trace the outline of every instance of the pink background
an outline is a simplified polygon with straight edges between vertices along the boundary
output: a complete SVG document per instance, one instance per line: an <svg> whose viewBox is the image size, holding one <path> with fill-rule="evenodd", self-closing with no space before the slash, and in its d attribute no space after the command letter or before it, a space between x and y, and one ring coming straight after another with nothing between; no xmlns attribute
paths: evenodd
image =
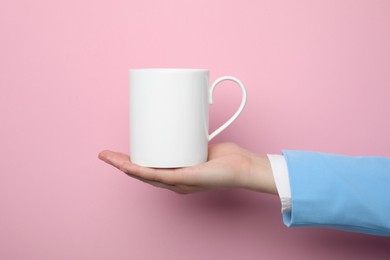
<svg viewBox="0 0 390 260"><path fill-rule="evenodd" d="M214 142L233 141L257 153L279 153L281 149L301 149L357 155L390 155L390 0L347 1L308 1L202 0L194 1L96 0L40 1L15 0L0 2L0 159L0 259L283 259L388 259L390 252L390 239L316 228L287 229L282 223L278 197L242 190L226 190L183 196L144 184L128 177L98 160L97 153L106 148L127 152L129 145L127 69L144 67L189 67L210 69L213 80L222 75L238 76L246 85L249 98L243 113L233 125L216 138ZM234 112L240 101L239 89L227 82L216 90L215 104L210 109L210 129L215 129Z"/></svg>

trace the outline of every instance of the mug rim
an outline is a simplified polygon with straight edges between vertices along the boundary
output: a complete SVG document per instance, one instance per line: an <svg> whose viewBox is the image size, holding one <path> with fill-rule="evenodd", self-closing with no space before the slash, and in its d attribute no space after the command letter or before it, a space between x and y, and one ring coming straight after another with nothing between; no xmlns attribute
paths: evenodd
<svg viewBox="0 0 390 260"><path fill-rule="evenodd" d="M133 69L128 69L128 71L165 71L169 72L178 71L183 71L190 72L190 71L197 72L206 72L210 71L207 69L203 69L185 68L135 68Z"/></svg>

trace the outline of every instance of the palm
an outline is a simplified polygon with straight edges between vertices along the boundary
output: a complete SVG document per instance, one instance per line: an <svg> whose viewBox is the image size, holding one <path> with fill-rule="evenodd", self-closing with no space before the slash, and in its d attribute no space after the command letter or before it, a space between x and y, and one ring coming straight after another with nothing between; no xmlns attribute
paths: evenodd
<svg viewBox="0 0 390 260"><path fill-rule="evenodd" d="M251 174L255 156L256 155L232 143L222 143L209 145L208 157L208 161L202 164L190 167L171 169L160 169L143 167L132 163L129 156L121 153L108 151L104 151L99 154L99 158L116 167L130 176L137 179L155 186L169 189L179 193L190 193L215 188L240 187L251 188L249 183L251 178Z"/></svg>

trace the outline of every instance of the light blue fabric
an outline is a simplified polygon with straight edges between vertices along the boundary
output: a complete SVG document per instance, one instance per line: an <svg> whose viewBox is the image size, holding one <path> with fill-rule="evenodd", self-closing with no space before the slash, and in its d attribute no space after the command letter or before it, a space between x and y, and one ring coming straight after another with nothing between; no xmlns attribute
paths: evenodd
<svg viewBox="0 0 390 260"><path fill-rule="evenodd" d="M312 226L333 228L376 235L390 236L390 158L380 157L363 157L339 155L314 152L283 150L287 164L292 196L292 211L283 214L283 221L288 227L299 226Z"/></svg>

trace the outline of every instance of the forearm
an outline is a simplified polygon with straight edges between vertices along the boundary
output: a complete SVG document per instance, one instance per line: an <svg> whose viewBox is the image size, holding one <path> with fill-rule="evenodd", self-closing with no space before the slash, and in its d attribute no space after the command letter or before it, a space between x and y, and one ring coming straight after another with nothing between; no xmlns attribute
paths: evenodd
<svg viewBox="0 0 390 260"><path fill-rule="evenodd" d="M345 155L303 151L292 151L284 150L283 154L287 164L292 197L292 206L291 211L284 214L284 221L287 226L319 226L379 235L390 235L390 226L388 218L390 211L389 203L386 197L390 182L390 158L375 156L349 156Z"/></svg>

